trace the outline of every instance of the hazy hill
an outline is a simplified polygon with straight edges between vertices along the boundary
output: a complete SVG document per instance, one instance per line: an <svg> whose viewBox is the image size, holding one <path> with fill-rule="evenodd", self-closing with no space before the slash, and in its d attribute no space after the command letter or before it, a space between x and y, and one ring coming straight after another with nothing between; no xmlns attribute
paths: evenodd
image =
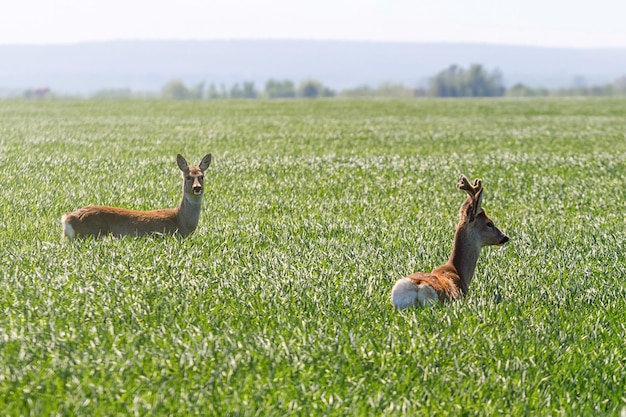
<svg viewBox="0 0 626 417"><path fill-rule="evenodd" d="M536 87L569 87L576 83L590 85L609 83L626 74L626 49L566 49L477 44L389 43L331 41L223 40L219 41L122 41L83 43L70 45L0 45L0 91L14 91L45 86L57 93L73 93L86 94L105 88L130 88L134 91L159 91L167 81L178 78L189 84L200 82L231 85L236 82L253 81L260 90L268 79L288 79L297 83L307 78L315 78L333 89L343 89L366 84L375 87L385 82L401 83L407 86L425 86L431 76L453 64L466 67L474 63L483 64L487 70L500 69L508 86L520 82Z"/></svg>

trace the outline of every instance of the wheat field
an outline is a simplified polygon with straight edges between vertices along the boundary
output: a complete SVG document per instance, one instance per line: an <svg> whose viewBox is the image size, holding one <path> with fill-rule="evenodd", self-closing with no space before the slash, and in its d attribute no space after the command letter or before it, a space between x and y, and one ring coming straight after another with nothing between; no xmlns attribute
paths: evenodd
<svg viewBox="0 0 626 417"><path fill-rule="evenodd" d="M620 415L626 406L626 263L625 259L626 165L626 120L623 99L446 100L333 100L175 102L171 101L0 101L0 228L0 414L32 416L289 415ZM463 194L454 187L460 174L484 179L483 207L511 240L506 246L483 249L468 296L458 303L394 312L388 296L395 280L416 271L428 271L447 260ZM180 176L175 157L180 152L194 165L209 151L214 158L205 180L206 191L199 227L189 238L155 237L61 241L61 214L92 203L139 209L174 207L180 199Z"/></svg>

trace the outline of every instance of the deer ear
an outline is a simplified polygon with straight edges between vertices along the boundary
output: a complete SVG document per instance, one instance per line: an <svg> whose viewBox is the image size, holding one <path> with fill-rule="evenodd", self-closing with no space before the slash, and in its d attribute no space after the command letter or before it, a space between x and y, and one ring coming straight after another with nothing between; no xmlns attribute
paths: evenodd
<svg viewBox="0 0 626 417"><path fill-rule="evenodd" d="M211 154L206 154L208 155L205 155L199 165L200 169L204 172L210 165L212 157Z"/></svg>
<svg viewBox="0 0 626 417"><path fill-rule="evenodd" d="M188 164L184 157L180 154L178 154L177 157L177 164L181 171L185 172L189 170Z"/></svg>
<svg viewBox="0 0 626 417"><path fill-rule="evenodd" d="M475 213L473 203L469 197L468 198L465 203L464 202L463 208L465 212L465 218L468 224L475 220Z"/></svg>
<svg viewBox="0 0 626 417"><path fill-rule="evenodd" d="M476 216L483 212L482 205L482 189L481 187L477 193L476 193L473 204L474 206L474 211Z"/></svg>

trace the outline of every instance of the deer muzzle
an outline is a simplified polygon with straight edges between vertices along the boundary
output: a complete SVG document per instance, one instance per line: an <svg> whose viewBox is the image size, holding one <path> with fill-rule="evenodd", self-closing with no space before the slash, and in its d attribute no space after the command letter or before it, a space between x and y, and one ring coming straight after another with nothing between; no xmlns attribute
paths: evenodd
<svg viewBox="0 0 626 417"><path fill-rule="evenodd" d="M198 195L202 194L203 188L201 183L197 180L196 180L193 185L192 187L192 191L194 195Z"/></svg>

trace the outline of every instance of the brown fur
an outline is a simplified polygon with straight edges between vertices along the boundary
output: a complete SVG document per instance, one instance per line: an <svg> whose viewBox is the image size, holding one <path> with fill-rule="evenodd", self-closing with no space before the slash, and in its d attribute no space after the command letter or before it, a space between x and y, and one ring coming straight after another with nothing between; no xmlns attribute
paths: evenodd
<svg viewBox="0 0 626 417"><path fill-rule="evenodd" d="M459 221L456 228L452 252L448 261L444 264L434 269L430 273L418 272L406 277L415 285L408 288L406 284L402 285L403 280L398 281L392 291L392 303L400 309L408 306L407 300L419 301L419 296L414 298L412 294L422 294L427 298L424 292L420 293L426 285L434 290L437 295L439 303L459 299L468 292L469 285L473 276L481 248L488 245L500 245L505 243L510 239L496 227L481 207L482 197L482 180L476 179L471 185L465 176L461 175L458 188L467 192L468 196L461 206L459 213ZM402 303L399 307L396 303Z"/></svg>
<svg viewBox="0 0 626 417"><path fill-rule="evenodd" d="M171 234L181 229L176 216L176 209L163 209L148 211L141 211L105 206L88 206L66 214L65 219L72 227L77 235L81 236L92 235L96 236L110 234L119 237L126 235L133 235L138 236L153 233Z"/></svg>
<svg viewBox="0 0 626 417"><path fill-rule="evenodd" d="M185 159L179 154L176 159L183 176L183 196L177 208L160 209L147 211L130 210L130 209L105 206L88 206L65 214L62 218L62 223L70 225L73 230L73 237L92 236L98 237L109 234L119 237L128 235L137 236L149 234L178 234L184 237L193 232L197 227L204 190L204 172L211 163L211 155L207 154L198 166L189 167ZM67 235L64 226L63 237L72 237Z"/></svg>
<svg viewBox="0 0 626 417"><path fill-rule="evenodd" d="M461 298L467 291L464 284L453 265L445 264L436 268L431 273L417 272L407 276L417 285L426 284L433 288L437 294L440 302L444 302Z"/></svg>

